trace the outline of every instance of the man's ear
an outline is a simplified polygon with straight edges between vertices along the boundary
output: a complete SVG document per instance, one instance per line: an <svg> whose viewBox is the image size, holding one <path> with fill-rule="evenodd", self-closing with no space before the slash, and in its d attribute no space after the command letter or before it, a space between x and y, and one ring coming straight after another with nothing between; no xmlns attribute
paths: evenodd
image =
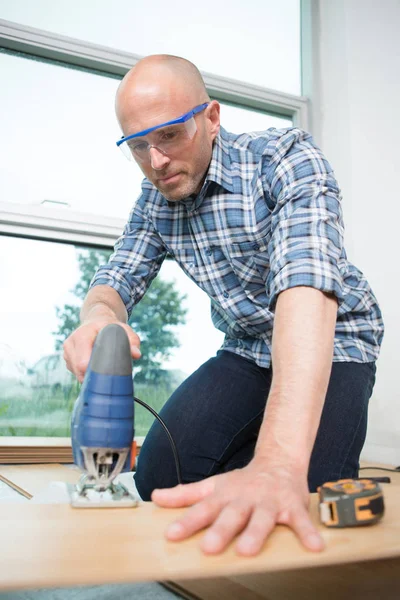
<svg viewBox="0 0 400 600"><path fill-rule="evenodd" d="M217 135L220 128L220 105L218 101L212 100L209 105L206 109L206 115L208 127L209 132L213 141Z"/></svg>

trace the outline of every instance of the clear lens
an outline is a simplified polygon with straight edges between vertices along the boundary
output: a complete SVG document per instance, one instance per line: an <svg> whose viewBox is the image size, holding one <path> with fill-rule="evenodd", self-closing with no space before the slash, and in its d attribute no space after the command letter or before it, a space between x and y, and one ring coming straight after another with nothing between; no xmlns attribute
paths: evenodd
<svg viewBox="0 0 400 600"><path fill-rule="evenodd" d="M155 147L161 152L166 155L171 155L183 148L186 143L193 138L197 130L195 119L192 117L185 122L160 128L143 137L132 138L122 143L119 147L125 156L130 160L135 160L141 162L148 160L150 148Z"/></svg>

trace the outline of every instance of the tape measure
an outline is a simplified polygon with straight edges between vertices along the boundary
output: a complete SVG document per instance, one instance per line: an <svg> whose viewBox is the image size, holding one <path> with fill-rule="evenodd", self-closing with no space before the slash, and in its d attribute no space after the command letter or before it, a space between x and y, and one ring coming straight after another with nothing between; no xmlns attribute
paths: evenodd
<svg viewBox="0 0 400 600"><path fill-rule="evenodd" d="M384 513L384 502L382 489L379 484L369 479L362 479L358 480L350 479L343 479L333 482L329 482L324 484L318 488L319 500L320 516L322 523L328 527L334 527L338 528L364 525L376 523L381 519Z"/></svg>

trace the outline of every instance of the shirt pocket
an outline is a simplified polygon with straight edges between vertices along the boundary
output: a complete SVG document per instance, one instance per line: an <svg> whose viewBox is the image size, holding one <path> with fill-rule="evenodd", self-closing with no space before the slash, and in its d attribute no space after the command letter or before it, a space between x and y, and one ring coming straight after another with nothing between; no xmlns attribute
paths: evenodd
<svg viewBox="0 0 400 600"><path fill-rule="evenodd" d="M244 242L232 243L227 248L227 259L230 263L243 288L255 294L258 290L265 290L266 280L270 269L270 265L268 247L268 242L264 240L253 240Z"/></svg>

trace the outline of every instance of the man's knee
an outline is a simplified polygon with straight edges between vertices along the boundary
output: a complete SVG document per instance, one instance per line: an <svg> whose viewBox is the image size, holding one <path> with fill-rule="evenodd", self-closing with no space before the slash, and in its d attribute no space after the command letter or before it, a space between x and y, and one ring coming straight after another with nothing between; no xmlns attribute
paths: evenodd
<svg viewBox="0 0 400 600"><path fill-rule="evenodd" d="M137 489L140 496L144 501L150 501L152 492L155 488L166 488L176 486L178 482L172 450L163 444L158 444L156 439L146 439L138 458L136 472L134 477Z"/></svg>
<svg viewBox="0 0 400 600"><path fill-rule="evenodd" d="M158 486L151 482L150 482L148 476L147 478L143 469L137 465L137 469L134 475L135 484L140 497L144 501L150 501L152 492Z"/></svg>

